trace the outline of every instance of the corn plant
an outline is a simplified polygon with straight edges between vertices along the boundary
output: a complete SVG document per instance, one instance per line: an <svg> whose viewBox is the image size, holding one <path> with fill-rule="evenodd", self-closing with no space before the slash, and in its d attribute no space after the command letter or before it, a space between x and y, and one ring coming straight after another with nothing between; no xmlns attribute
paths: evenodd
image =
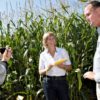
<svg viewBox="0 0 100 100"><path fill-rule="evenodd" d="M44 96L41 83L39 80L38 68L39 58L40 53L43 51L42 42L42 37L45 32L50 31L54 32L57 37L57 46L62 47L63 47L67 50L68 50L72 64L73 70L69 73L68 74L67 79L69 83L70 95L71 100L89 100L90 95L89 90L91 90L92 89L87 87L82 76L84 72L91 69L92 67L92 59L94 54L96 43L97 36L93 33L95 33L95 29L91 28L85 21L83 15L79 15L75 13L68 15L67 16L60 13L55 10L53 10L51 15L46 18L44 16L40 15L36 17L34 17L34 13L29 14L26 11L25 20L24 22L22 19L19 19L17 23L15 23L11 20L8 24L6 28L2 26L2 21L0 21L0 46L10 45L13 49L13 57L14 58L9 61L9 65L7 77L5 83L0 87L2 87L2 91L0 93L1 94L3 99L11 100L15 99L18 95L23 95L26 100L37 99L39 95L39 100L42 100L43 96ZM89 82L89 85L93 83Z"/></svg>

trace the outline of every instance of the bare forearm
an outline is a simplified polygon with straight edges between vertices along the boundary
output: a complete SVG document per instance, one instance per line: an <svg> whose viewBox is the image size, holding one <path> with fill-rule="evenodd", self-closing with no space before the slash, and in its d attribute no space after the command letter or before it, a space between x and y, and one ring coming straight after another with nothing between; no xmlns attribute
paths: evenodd
<svg viewBox="0 0 100 100"><path fill-rule="evenodd" d="M39 74L43 75L47 73L46 72L50 70L54 65L49 65L43 69L39 69Z"/></svg>
<svg viewBox="0 0 100 100"><path fill-rule="evenodd" d="M59 65L58 66L58 67L63 69L67 71L71 71L72 70L72 66L70 65L61 64Z"/></svg>

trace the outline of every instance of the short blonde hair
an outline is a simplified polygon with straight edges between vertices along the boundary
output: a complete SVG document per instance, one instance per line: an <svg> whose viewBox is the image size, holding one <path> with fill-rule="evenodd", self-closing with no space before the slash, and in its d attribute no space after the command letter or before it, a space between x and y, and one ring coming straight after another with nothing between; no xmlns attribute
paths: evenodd
<svg viewBox="0 0 100 100"><path fill-rule="evenodd" d="M42 40L43 44L43 46L46 50L47 46L47 41L48 37L53 36L56 40L56 38L53 32L46 32L48 33L44 33L43 38L43 42Z"/></svg>

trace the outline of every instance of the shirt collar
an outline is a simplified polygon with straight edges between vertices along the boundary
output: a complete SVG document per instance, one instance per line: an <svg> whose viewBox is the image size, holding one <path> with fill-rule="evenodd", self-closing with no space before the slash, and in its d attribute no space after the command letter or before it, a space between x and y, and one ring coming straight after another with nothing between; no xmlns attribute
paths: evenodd
<svg viewBox="0 0 100 100"><path fill-rule="evenodd" d="M100 27L99 28L98 26L97 31L100 36Z"/></svg>
<svg viewBox="0 0 100 100"><path fill-rule="evenodd" d="M47 49L46 47L45 52L48 53L48 48ZM56 47L56 52L58 52L58 47Z"/></svg>

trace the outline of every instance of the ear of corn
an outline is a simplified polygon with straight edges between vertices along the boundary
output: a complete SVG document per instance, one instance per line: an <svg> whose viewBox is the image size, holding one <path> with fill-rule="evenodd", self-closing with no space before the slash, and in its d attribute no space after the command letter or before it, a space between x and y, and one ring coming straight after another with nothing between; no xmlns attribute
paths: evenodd
<svg viewBox="0 0 100 100"><path fill-rule="evenodd" d="M60 59L54 63L54 65L58 65L63 63L68 60L66 59Z"/></svg>

